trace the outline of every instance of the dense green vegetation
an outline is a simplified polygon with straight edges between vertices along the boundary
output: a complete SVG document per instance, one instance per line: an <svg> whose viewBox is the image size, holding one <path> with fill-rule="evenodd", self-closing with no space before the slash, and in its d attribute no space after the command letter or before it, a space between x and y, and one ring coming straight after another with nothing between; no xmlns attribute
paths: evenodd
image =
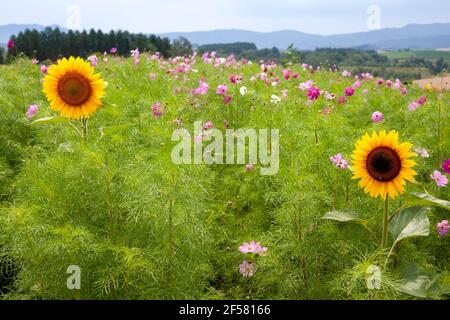
<svg viewBox="0 0 450 320"><path fill-rule="evenodd" d="M124 31L112 31L108 33L104 33L100 30L93 30L80 32L76 31L61 32L58 28L51 29L50 27L41 32L34 30L26 30L11 38L15 43L16 48L9 50L8 55L13 57L20 53L24 53L26 56L36 58L42 61L47 60L55 61L58 57L71 55L78 56L86 56L93 52L108 52L112 48L117 48L117 54L128 55L130 51L139 48L143 51L155 51L160 52L163 56L167 56L171 55L171 44L169 39L159 37L154 35L134 34Z"/></svg>
<svg viewBox="0 0 450 320"><path fill-rule="evenodd" d="M384 203L364 193L352 179L350 170L339 170L330 161L330 156L340 153L349 158L359 137L374 130L398 130L401 140L429 150L430 158L416 158L417 185L407 185L407 191L427 192L442 199L449 199L448 188L438 188L430 176L450 154L449 102L450 96L409 87L407 96L398 91L366 80L344 104L321 97L312 103L298 85L310 79L322 90L340 96L355 80L324 69L312 74L295 63L288 67L300 77L283 80L282 65L269 70L282 81L275 87L260 80L261 65L233 61L204 63L200 57L190 58L188 70L183 59L142 59L136 66L132 59L110 56L108 63L101 62L96 69L108 83L105 105L89 121L88 141L81 140L70 125L56 121L30 125L33 120L24 117L29 104L37 104L40 110L34 119L55 116L42 92L40 70L27 59L20 59L0 68L0 229L0 289L5 299L294 299L410 299L415 297L400 292L402 273L416 263L422 267L421 295L428 298L448 298L450 278L450 237L439 237L433 226L450 216L444 205L427 211L430 227L430 236L404 239L396 248L394 258L386 263L386 249L379 246ZM259 165L248 173L243 165L176 165L171 161L172 132L180 126L192 132L194 121L212 121L216 128L224 131L224 119L231 128L280 128L280 172L273 176L260 176ZM246 256L237 250L243 241L257 240L268 248L268 256L258 258L255 276L246 279L239 272L239 265ZM364 226L321 220L325 213L334 210L351 210L359 213ZM383 270L381 290L369 289L366 284L367 267L378 264ZM66 285L68 265L78 265L81 269L81 290L69 290ZM225 106L223 97L216 94L216 87L226 83L232 100ZM428 102L414 112L408 110L408 104L425 94ZM206 95L192 95L202 77L210 86ZM323 50L317 54L333 53L334 59L347 63L352 54ZM158 101L165 107L162 117L152 117L151 105ZM374 111L384 112L384 122L377 124L370 119ZM390 203L393 209L409 201L405 194ZM232 85L229 81L232 74L244 77L241 84ZM380 56L365 52L360 56L375 60ZM239 93L241 85L249 90L244 96ZM181 67L184 73L172 72ZM369 237L366 228L374 232Z"/></svg>

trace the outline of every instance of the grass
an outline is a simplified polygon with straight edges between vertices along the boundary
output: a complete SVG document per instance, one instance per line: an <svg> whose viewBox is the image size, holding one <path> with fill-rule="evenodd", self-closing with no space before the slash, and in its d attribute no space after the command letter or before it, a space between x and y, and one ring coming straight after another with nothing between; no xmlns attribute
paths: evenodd
<svg viewBox="0 0 450 320"><path fill-rule="evenodd" d="M14 274L12 283L4 282L0 288L5 299L371 299L411 298L385 285L382 290L369 290L365 285L364 266L385 263L378 244L358 225L327 222L320 219L327 211L348 209L358 211L377 235L381 234L383 201L368 197L351 178L351 172L338 170L328 159L339 151L348 159L359 136L374 130L398 130L402 140L427 149L432 157L417 160L417 180L429 193L448 200L448 188L437 188L429 177L443 159L450 157L450 127L441 125L439 143L437 137L438 108L443 125L450 120L448 92L439 101L438 94L410 86L408 96L367 80L343 106L323 98L308 106L306 93L298 89L299 83L311 79L322 89L340 96L355 80L324 71L311 74L297 66L290 66L301 74L298 80L281 81L277 87L268 86L261 80L249 81L262 70L257 63L217 68L198 59L189 74L171 72L181 61L149 60L146 55L136 67L130 59L114 57L96 67L108 84L104 107L89 120L89 141L83 142L70 127L63 124L31 125L24 115L28 105L39 104L38 118L54 116L41 90L39 67L24 59L0 69L0 263ZM232 128L280 128L280 172L273 176L261 176L258 169L248 173L243 165L174 165L170 158L175 119L183 119L183 127L191 131L194 121L211 121L221 130L225 119ZM425 267L427 272L447 279L450 265L449 238L440 238L432 228L430 236L405 241L398 248L395 265L384 273L389 282L399 281L401 270L413 261ZM238 251L240 244L252 239L268 247L269 256L257 258L255 277L245 278L239 274L239 264L247 257ZM81 290L69 290L66 285L70 264L81 267ZM227 82L233 101L226 107L214 88ZM203 76L211 88L206 96L193 97L191 93ZM432 226L448 217L449 211L434 209L428 213ZM426 93L428 103L414 112L408 111L407 105ZM164 117L153 118L150 106L159 101L166 107ZM374 124L371 119L373 111L382 111L386 118L382 124ZM230 74L241 74L244 79L241 85L231 85L228 81ZM289 91L279 104L270 103L272 93L280 96L283 88ZM242 84L250 90L244 97L238 93ZM391 203L393 208L404 203L404 196ZM323 115L324 107L334 108L330 115ZM272 72L282 79L281 66Z"/></svg>
<svg viewBox="0 0 450 320"><path fill-rule="evenodd" d="M442 58L447 61L450 61L450 51L426 50L417 50L405 51L400 50L398 51L381 51L380 53L386 56L390 59L398 59L403 60L401 59L416 58L421 58L435 62L440 58Z"/></svg>

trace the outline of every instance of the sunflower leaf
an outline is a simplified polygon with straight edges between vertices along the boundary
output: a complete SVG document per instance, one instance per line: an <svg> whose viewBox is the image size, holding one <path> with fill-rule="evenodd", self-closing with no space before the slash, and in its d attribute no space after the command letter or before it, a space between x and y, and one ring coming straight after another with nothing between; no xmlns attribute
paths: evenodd
<svg viewBox="0 0 450 320"><path fill-rule="evenodd" d="M403 293L413 296L421 298L427 298L429 289L431 284L431 280L418 265L414 264L410 264L405 268L401 282L397 286L397 290Z"/></svg>
<svg viewBox="0 0 450 320"><path fill-rule="evenodd" d="M70 122L70 119L68 117L56 116L54 117L49 117L38 119L29 124L32 125L51 124L58 123L66 123Z"/></svg>
<svg viewBox="0 0 450 320"><path fill-rule="evenodd" d="M393 235L394 241L393 248L402 240L409 237L424 236L428 236L430 229L430 223L426 212L428 209L427 207L419 206L410 207L403 210L393 217L389 225L389 232Z"/></svg>
<svg viewBox="0 0 450 320"><path fill-rule="evenodd" d="M420 205L424 205L428 206L439 207L448 210L450 210L450 202L448 201L436 198L428 194L418 193L419 192L414 192L409 194L409 195L413 197L407 201L407 205L410 207Z"/></svg>
<svg viewBox="0 0 450 320"><path fill-rule="evenodd" d="M342 222L356 221L363 222L363 221L358 215L358 213L353 212L333 211L325 214L321 219L324 220L332 220Z"/></svg>

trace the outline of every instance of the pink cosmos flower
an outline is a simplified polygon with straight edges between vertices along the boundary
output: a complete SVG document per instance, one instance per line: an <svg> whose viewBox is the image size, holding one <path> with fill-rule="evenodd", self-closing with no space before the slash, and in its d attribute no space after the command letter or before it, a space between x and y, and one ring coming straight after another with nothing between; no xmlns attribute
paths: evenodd
<svg viewBox="0 0 450 320"><path fill-rule="evenodd" d="M138 48L134 50L131 50L130 52L133 59L133 62L136 66L137 65L140 63L140 52Z"/></svg>
<svg viewBox="0 0 450 320"><path fill-rule="evenodd" d="M207 94L209 90L209 86L205 81L203 78L201 80L200 78L200 83L199 87L194 90L193 93L195 95L205 95Z"/></svg>
<svg viewBox="0 0 450 320"><path fill-rule="evenodd" d="M387 80L386 82L386 86L389 88L391 88L393 86L393 82L391 80Z"/></svg>
<svg viewBox="0 0 450 320"><path fill-rule="evenodd" d="M417 103L421 105L423 105L427 102L427 98L425 96L421 96L418 100Z"/></svg>
<svg viewBox="0 0 450 320"><path fill-rule="evenodd" d="M156 118L163 116L164 112L164 107L160 104L162 103L156 102L158 103L153 104L151 108L153 116Z"/></svg>
<svg viewBox="0 0 450 320"><path fill-rule="evenodd" d="M35 65L39 63L39 60L34 58L34 59L31 60L31 63Z"/></svg>
<svg viewBox="0 0 450 320"><path fill-rule="evenodd" d="M401 89L400 87L400 93L403 95L407 95L408 93L408 89L406 87L402 87Z"/></svg>
<svg viewBox="0 0 450 320"><path fill-rule="evenodd" d="M214 125L212 121L209 121L207 122L203 125L203 127L206 131L207 130L214 128Z"/></svg>
<svg viewBox="0 0 450 320"><path fill-rule="evenodd" d="M442 165L442 170L446 173L450 175L450 159L447 159L447 161L446 159Z"/></svg>
<svg viewBox="0 0 450 320"><path fill-rule="evenodd" d="M447 185L448 183L448 178L440 172L436 170L435 170L431 176L431 177L436 183L438 187L443 187Z"/></svg>
<svg viewBox="0 0 450 320"><path fill-rule="evenodd" d="M292 72L292 77L293 79L297 79L299 76L300 75L296 72L294 72L293 74Z"/></svg>
<svg viewBox="0 0 450 320"><path fill-rule="evenodd" d="M112 54L116 54L118 51L118 49L114 47L110 49L110 53Z"/></svg>
<svg viewBox="0 0 450 320"><path fill-rule="evenodd" d="M361 87L361 82L360 81L356 81L353 85L352 87L354 88L358 88Z"/></svg>
<svg viewBox="0 0 450 320"><path fill-rule="evenodd" d="M248 243L249 242L244 242L242 246L239 247L239 251L242 253L256 253L256 249L257 247L255 241L252 240L252 241Z"/></svg>
<svg viewBox="0 0 450 320"><path fill-rule="evenodd" d="M378 123L382 121L383 119L383 114L381 112L377 111L373 113L372 118L373 122Z"/></svg>
<svg viewBox="0 0 450 320"><path fill-rule="evenodd" d="M26 113L26 117L29 119L33 118L38 112L39 109L37 105L35 104L29 106L27 111Z"/></svg>
<svg viewBox="0 0 450 320"><path fill-rule="evenodd" d="M333 162L335 166L343 170L347 168L349 163L348 164L348 160L344 159L341 153L340 153L336 155L331 157L330 160L331 161Z"/></svg>
<svg viewBox="0 0 450 320"><path fill-rule="evenodd" d="M227 95L226 94L223 98L223 101L225 105L229 104L231 103L233 98L231 96Z"/></svg>
<svg viewBox="0 0 450 320"><path fill-rule="evenodd" d="M14 48L15 46L15 42L11 39L10 39L7 44L7 48L10 50Z"/></svg>
<svg viewBox="0 0 450 320"><path fill-rule="evenodd" d="M345 104L347 102L347 98L344 96L340 96L338 99L338 103L341 104Z"/></svg>
<svg viewBox="0 0 450 320"><path fill-rule="evenodd" d="M87 61L89 61L92 67L96 67L98 64L99 59L98 58L96 55L91 55L93 56L89 56L87 59Z"/></svg>
<svg viewBox="0 0 450 320"><path fill-rule="evenodd" d="M408 108L411 112L412 111L418 110L416 109L420 106L419 103L414 101L415 102L411 102L408 106Z"/></svg>
<svg viewBox="0 0 450 320"><path fill-rule="evenodd" d="M252 172L254 169L254 165L250 163L246 165L246 171L248 172Z"/></svg>
<svg viewBox="0 0 450 320"><path fill-rule="evenodd" d="M313 85L313 81L311 80L309 80L305 82L300 84L299 87L302 91L304 91L310 89Z"/></svg>
<svg viewBox="0 0 450 320"><path fill-rule="evenodd" d="M318 87L314 86L308 90L308 97L310 101L312 101L316 100L320 97L321 93L320 89Z"/></svg>
<svg viewBox="0 0 450 320"><path fill-rule="evenodd" d="M350 97L354 95L355 91L356 90L352 87L349 87L345 89L345 95L346 97Z"/></svg>
<svg viewBox="0 0 450 320"><path fill-rule="evenodd" d="M48 69L46 65L44 65L44 64L40 66L40 70L42 74L46 74L48 73Z"/></svg>
<svg viewBox="0 0 450 320"><path fill-rule="evenodd" d="M246 260L242 262L239 267L239 272L245 277L250 277L254 276L255 270L255 264Z"/></svg>
<svg viewBox="0 0 450 320"><path fill-rule="evenodd" d="M377 82L378 85L380 86L384 84L384 79L378 79Z"/></svg>
<svg viewBox="0 0 450 320"><path fill-rule="evenodd" d="M437 224L436 227L438 232L441 237L445 236L449 233L450 227L449 222L447 220L443 220L443 221Z"/></svg>
<svg viewBox="0 0 450 320"><path fill-rule="evenodd" d="M216 94L221 95L226 95L228 91L228 89L226 85L219 85L216 90Z"/></svg>

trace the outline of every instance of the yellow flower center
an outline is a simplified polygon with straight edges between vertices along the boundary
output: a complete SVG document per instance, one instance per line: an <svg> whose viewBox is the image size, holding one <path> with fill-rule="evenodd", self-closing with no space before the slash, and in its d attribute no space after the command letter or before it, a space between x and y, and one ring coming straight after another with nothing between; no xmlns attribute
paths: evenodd
<svg viewBox="0 0 450 320"><path fill-rule="evenodd" d="M369 155L367 159L367 169L369 173L374 179L382 182L386 182L391 181L397 177L401 170L401 161L396 151L392 150L391 148L385 147L380 147L373 150Z"/></svg>
<svg viewBox="0 0 450 320"><path fill-rule="evenodd" d="M91 86L89 82L86 78L78 74L73 73L65 75L60 81L58 88L60 96L65 103L72 106L80 106L87 102L91 96L92 91Z"/></svg>

